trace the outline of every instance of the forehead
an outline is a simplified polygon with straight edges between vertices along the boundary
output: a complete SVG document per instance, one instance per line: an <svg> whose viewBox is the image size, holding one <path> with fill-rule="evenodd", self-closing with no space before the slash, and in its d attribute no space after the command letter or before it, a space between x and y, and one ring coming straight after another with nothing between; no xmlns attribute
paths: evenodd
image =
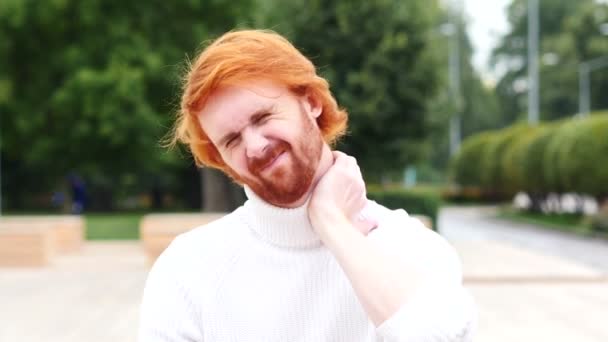
<svg viewBox="0 0 608 342"><path fill-rule="evenodd" d="M241 86L234 86L226 87L216 90L208 99L202 111L198 114L198 119L201 126L213 141L220 138L221 135L244 126L249 120L250 116L258 110L273 106L285 99L288 92L286 88L270 82L254 82Z"/></svg>

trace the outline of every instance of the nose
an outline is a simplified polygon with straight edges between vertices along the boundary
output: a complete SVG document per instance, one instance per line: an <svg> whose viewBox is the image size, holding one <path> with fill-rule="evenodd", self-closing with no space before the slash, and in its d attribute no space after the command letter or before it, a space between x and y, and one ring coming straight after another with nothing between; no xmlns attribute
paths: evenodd
<svg viewBox="0 0 608 342"><path fill-rule="evenodd" d="M261 134L257 130L251 129L245 129L242 133L242 137L246 150L247 158L257 158L261 157L264 153L269 144L267 139Z"/></svg>

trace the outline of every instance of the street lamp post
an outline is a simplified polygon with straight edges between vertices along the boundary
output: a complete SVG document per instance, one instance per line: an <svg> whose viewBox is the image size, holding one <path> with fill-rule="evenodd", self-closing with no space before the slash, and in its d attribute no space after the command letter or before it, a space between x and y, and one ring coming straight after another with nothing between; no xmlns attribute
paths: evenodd
<svg viewBox="0 0 608 342"><path fill-rule="evenodd" d="M449 45L449 75L450 93L455 110L450 119L450 155L454 155L459 150L461 139L461 109L462 105L461 101L460 84L460 39L459 20L461 16L461 8L460 0L453 0L451 5L450 16L451 35Z"/></svg>
<svg viewBox="0 0 608 342"><path fill-rule="evenodd" d="M586 61L579 64L579 110L578 117L584 117L588 115L591 109L590 90L591 92L590 76L591 72L608 66L608 56L604 56L590 60Z"/></svg>
<svg viewBox="0 0 608 342"><path fill-rule="evenodd" d="M531 124L536 124L539 120L539 86L538 63L538 51L539 29L538 16L539 18L539 9L538 0L528 0L528 122Z"/></svg>

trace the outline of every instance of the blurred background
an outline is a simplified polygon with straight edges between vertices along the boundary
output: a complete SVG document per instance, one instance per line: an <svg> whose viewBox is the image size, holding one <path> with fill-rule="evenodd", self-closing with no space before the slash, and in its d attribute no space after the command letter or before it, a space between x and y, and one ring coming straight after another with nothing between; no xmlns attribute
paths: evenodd
<svg viewBox="0 0 608 342"><path fill-rule="evenodd" d="M510 0L292 0L119 1L111 0L1 0L0 11L0 297L9 304L0 309L0 341L133 340L141 291L149 265L175 234L213 218L203 213L227 213L244 202L243 190L216 171L197 168L185 147L169 149L162 147L179 108L181 80L189 63L208 41L233 28L270 28L286 36L317 65L319 73L328 79L339 103L349 111L349 134L336 147L356 157L367 181L370 197L389 207L403 207L453 243L463 258L466 282L481 307L480 341L544 340L608 341L608 332L597 318L608 314L608 1ZM58 316L53 313L67 303L74 305L69 314ZM104 329L93 323L106 315L113 328Z"/></svg>

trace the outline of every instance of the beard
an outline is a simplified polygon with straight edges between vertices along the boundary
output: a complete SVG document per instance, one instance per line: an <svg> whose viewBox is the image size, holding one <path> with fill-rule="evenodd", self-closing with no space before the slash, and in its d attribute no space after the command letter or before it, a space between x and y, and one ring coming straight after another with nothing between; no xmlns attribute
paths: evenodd
<svg viewBox="0 0 608 342"><path fill-rule="evenodd" d="M247 177L241 177L243 183L247 185L262 199L271 204L278 206L286 206L297 201L305 195L311 187L321 156L324 141L318 129L304 113L302 113L303 125L302 133L293 146L282 140L270 143L261 157L248 160L248 169L253 178ZM264 172L266 167L275 161L279 157L287 160L280 161L281 165L272 165L270 170Z"/></svg>

